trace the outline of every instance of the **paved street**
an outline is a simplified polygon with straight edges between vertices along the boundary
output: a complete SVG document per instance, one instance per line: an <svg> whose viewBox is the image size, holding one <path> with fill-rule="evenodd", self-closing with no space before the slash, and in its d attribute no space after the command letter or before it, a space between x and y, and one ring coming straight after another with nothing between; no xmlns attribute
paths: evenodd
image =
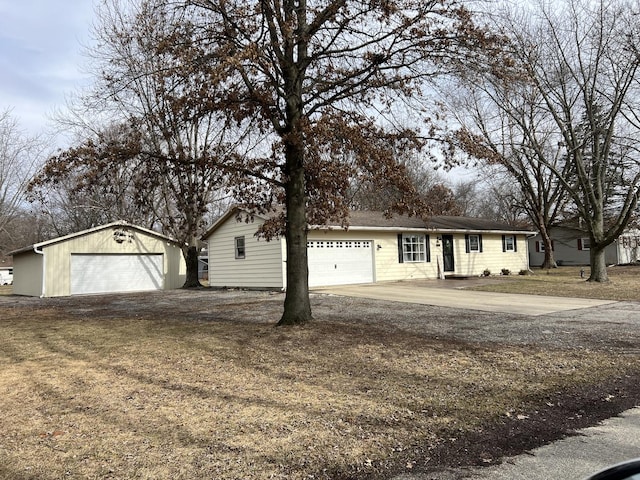
<svg viewBox="0 0 640 480"><path fill-rule="evenodd" d="M469 470L452 470L429 474L405 475L395 477L391 480L456 480L461 479L482 480L581 480L594 473L613 464L640 457L640 408L635 408L604 422L600 425L585 429L575 435L512 458L508 458L500 465Z"/></svg>

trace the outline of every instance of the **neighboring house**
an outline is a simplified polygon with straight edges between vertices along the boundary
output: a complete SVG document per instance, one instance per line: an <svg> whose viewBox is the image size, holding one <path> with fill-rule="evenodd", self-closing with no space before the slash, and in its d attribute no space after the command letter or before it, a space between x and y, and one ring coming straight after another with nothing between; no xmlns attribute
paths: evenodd
<svg viewBox="0 0 640 480"><path fill-rule="evenodd" d="M201 252L198 257L198 279L204 281L208 280L208 252Z"/></svg>
<svg viewBox="0 0 640 480"><path fill-rule="evenodd" d="M635 229L624 232L616 241L617 244L618 264L627 264L640 262L640 230Z"/></svg>
<svg viewBox="0 0 640 480"><path fill-rule="evenodd" d="M528 269L527 236L535 234L529 230L510 227L486 220L463 217L433 217L426 223L421 218L401 216L386 218L379 212L354 211L350 214L348 231L340 226L310 226L308 237L309 286L317 286L432 278L478 276L487 270L494 274L501 274L503 269L516 273ZM210 228L202 239L208 243L209 261L209 285L221 287L272 288L286 288L286 247L284 239L268 241L256 237L256 231L267 218L256 215L253 221L246 221L246 215L238 220L239 209L231 209Z"/></svg>
<svg viewBox="0 0 640 480"><path fill-rule="evenodd" d="M13 294L47 297L89 294L158 290L179 288L185 283L186 269L179 242L153 231L124 222L115 222L109 224L36 244L13 252L14 281Z"/></svg>
<svg viewBox="0 0 640 480"><path fill-rule="evenodd" d="M559 266L580 265L590 265L590 240L587 232L579 229L567 227L552 227L550 230L554 259ZM620 264L627 264L640 261L640 230L630 230L625 232L613 243L605 248L605 260L607 265ZM530 265L535 266L541 266L544 260L544 245L539 234L529 239Z"/></svg>
<svg viewBox="0 0 640 480"><path fill-rule="evenodd" d="M13 282L13 267L0 267L0 285L11 285Z"/></svg>

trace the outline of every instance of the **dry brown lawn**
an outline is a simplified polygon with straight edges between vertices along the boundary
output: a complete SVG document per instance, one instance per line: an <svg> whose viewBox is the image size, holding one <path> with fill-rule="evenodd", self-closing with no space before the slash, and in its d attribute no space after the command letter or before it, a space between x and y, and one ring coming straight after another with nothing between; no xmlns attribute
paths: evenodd
<svg viewBox="0 0 640 480"><path fill-rule="evenodd" d="M495 279L500 278L499 282L472 288L475 290L508 293L530 294L625 301L640 301L640 265L608 267L609 283L586 282L590 272L589 267L560 267L555 269L545 270L534 268L531 275L513 275L490 278ZM584 278L581 277L581 269L584 270Z"/></svg>
<svg viewBox="0 0 640 480"><path fill-rule="evenodd" d="M390 471L412 471L429 465L431 453L444 444L500 420L525 421L533 408L554 408L558 392L586 387L639 369L638 357L603 351L541 349L534 346L485 346L435 339L397 330L320 320L304 327L284 329L260 322L210 321L109 313L107 304L103 315L91 318L68 314L64 308L6 308L0 321L0 479L256 479L387 478ZM239 304L223 308L244 308L249 318L256 306ZM488 453L485 462L496 461Z"/></svg>

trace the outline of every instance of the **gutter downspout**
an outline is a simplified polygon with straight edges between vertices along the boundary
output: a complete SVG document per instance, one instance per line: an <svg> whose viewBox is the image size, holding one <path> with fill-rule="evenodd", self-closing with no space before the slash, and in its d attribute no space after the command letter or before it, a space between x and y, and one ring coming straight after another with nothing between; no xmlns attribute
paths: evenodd
<svg viewBox="0 0 640 480"><path fill-rule="evenodd" d="M526 240L527 254L527 261L528 267L527 271L532 274L534 273L531 269L529 259L530 252L529 251L529 246L528 239L536 236L541 233L539 231L537 232L532 232L525 235Z"/></svg>
<svg viewBox="0 0 640 480"><path fill-rule="evenodd" d="M41 293L40 298L44 298L46 290L45 291L46 283L46 257L43 250L42 249L38 250L38 246L34 245L33 249L36 254L42 255L42 276Z"/></svg>

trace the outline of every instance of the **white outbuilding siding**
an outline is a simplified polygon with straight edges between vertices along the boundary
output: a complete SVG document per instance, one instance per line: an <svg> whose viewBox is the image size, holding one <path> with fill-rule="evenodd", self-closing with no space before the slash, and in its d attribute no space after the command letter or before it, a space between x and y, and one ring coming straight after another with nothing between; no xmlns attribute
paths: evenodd
<svg viewBox="0 0 640 480"><path fill-rule="evenodd" d="M20 295L52 297L89 293L110 293L180 288L185 283L186 267L180 246L177 242L156 232L122 222L110 224L40 243L12 253L14 264L14 293Z"/></svg>

